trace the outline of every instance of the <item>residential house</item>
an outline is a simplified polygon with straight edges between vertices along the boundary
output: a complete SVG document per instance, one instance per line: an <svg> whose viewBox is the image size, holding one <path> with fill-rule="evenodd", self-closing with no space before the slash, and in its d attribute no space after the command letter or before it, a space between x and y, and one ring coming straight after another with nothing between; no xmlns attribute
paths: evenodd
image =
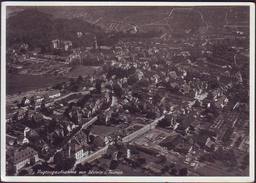
<svg viewBox="0 0 256 183"><path fill-rule="evenodd" d="M85 157L89 155L90 149L89 151L89 146L87 142L88 138L88 136L89 135L85 134L82 130L80 131L72 137L73 138L69 141L68 154L69 157L75 157L76 160L80 160L80 159Z"/></svg>
<svg viewBox="0 0 256 183"><path fill-rule="evenodd" d="M179 91L185 95L185 94L189 94L190 90L191 90L190 86L186 83L185 83L182 85L181 86Z"/></svg>
<svg viewBox="0 0 256 183"><path fill-rule="evenodd" d="M175 71L170 71L172 72L168 72L170 73L168 74L171 78L175 79L179 78L178 77Z"/></svg>
<svg viewBox="0 0 256 183"><path fill-rule="evenodd" d="M229 100L228 99L225 95L223 95L219 97L214 99L215 101L215 106L218 108L224 108L227 104Z"/></svg>
<svg viewBox="0 0 256 183"><path fill-rule="evenodd" d="M52 90L50 91L49 91L48 96L51 100L52 99L57 97L60 97L61 95L60 91L56 90Z"/></svg>
<svg viewBox="0 0 256 183"><path fill-rule="evenodd" d="M14 152L13 160L13 164L15 168L16 172L17 172L26 165L28 164L32 164L38 161L39 160L37 151L32 148L28 146L24 147L22 147Z"/></svg>
<svg viewBox="0 0 256 183"><path fill-rule="evenodd" d="M224 123L224 119L223 115L220 114L214 121L212 125L210 126L210 130L215 131L219 130L222 126Z"/></svg>
<svg viewBox="0 0 256 183"><path fill-rule="evenodd" d="M163 147L165 147L170 150L171 149L177 152L186 154L189 150L191 146L188 141L184 139L181 135L171 135L173 136L169 136L162 141L159 145Z"/></svg>
<svg viewBox="0 0 256 183"><path fill-rule="evenodd" d="M40 108L41 106L41 104L44 99L44 97L40 96L36 96L35 99L35 108Z"/></svg>
<svg viewBox="0 0 256 183"><path fill-rule="evenodd" d="M17 143L18 138L14 136L7 134L6 135L6 144L10 145L11 146L15 144L16 143Z"/></svg>
<svg viewBox="0 0 256 183"><path fill-rule="evenodd" d="M52 40L53 48L56 49L60 49L60 40L58 39L54 40Z"/></svg>
<svg viewBox="0 0 256 183"><path fill-rule="evenodd" d="M36 96L35 99L36 104L37 103L41 103L43 101L44 97L40 96Z"/></svg>
<svg viewBox="0 0 256 183"><path fill-rule="evenodd" d="M26 105L30 104L30 101L27 97L24 102L25 106Z"/></svg>
<svg viewBox="0 0 256 183"><path fill-rule="evenodd" d="M25 114L27 120L32 120L33 116L34 118L35 112L34 110L33 110L27 110Z"/></svg>
<svg viewBox="0 0 256 183"><path fill-rule="evenodd" d="M158 164L151 162L148 163L143 166L146 170L148 170L153 173L157 175L160 175L162 173L161 168L162 170L162 166Z"/></svg>
<svg viewBox="0 0 256 183"><path fill-rule="evenodd" d="M232 141L230 145L232 147L238 147L241 143L243 135L242 131L238 130L240 131L237 130L236 132L235 130L231 137Z"/></svg>
<svg viewBox="0 0 256 183"><path fill-rule="evenodd" d="M25 117L26 111L27 110L21 109L19 110L14 114L14 118L18 119L16 120L21 120Z"/></svg>
<svg viewBox="0 0 256 183"><path fill-rule="evenodd" d="M10 114L6 114L6 123L9 123L13 121L13 117L14 113L8 113Z"/></svg>
<svg viewBox="0 0 256 183"><path fill-rule="evenodd" d="M193 169L197 169L199 165L198 157L200 153L200 148L199 148L196 146L191 146L186 156L186 158L184 162L184 163L188 164L193 167L195 168Z"/></svg>
<svg viewBox="0 0 256 183"><path fill-rule="evenodd" d="M245 152L249 152L249 136L245 136L242 141L238 148L240 150Z"/></svg>
<svg viewBox="0 0 256 183"><path fill-rule="evenodd" d="M70 50L70 49L72 46L72 42L70 41L63 41L64 49L66 51Z"/></svg>
<svg viewBox="0 0 256 183"><path fill-rule="evenodd" d="M207 148L213 148L211 147L215 146L215 139L213 138L208 137L206 141L205 146L209 147Z"/></svg>
<svg viewBox="0 0 256 183"><path fill-rule="evenodd" d="M65 41L57 39L53 40L52 41L52 45L54 49L64 49L66 51L70 50L70 49L72 46L72 42L70 41Z"/></svg>

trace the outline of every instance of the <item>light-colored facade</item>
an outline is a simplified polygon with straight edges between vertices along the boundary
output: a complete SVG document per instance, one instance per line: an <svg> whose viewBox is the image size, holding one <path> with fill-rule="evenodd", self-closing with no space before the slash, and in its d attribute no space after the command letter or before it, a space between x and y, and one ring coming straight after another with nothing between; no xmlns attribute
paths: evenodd
<svg viewBox="0 0 256 183"><path fill-rule="evenodd" d="M76 160L80 160L81 158L85 158L89 155L89 151L84 151L84 149L82 149L78 151L75 153L75 156Z"/></svg>
<svg viewBox="0 0 256 183"><path fill-rule="evenodd" d="M54 98L60 97L61 95L62 94L58 91L53 91L49 94L49 98L53 99Z"/></svg>
<svg viewBox="0 0 256 183"><path fill-rule="evenodd" d="M31 162L31 158L26 158L28 159L25 159L20 162L16 164L15 165L16 172L22 168L27 164L30 164ZM31 157L34 158L34 159L36 163L39 159L38 160L38 155L37 154Z"/></svg>
<svg viewBox="0 0 256 183"><path fill-rule="evenodd" d="M17 172L26 165L29 164L31 164L37 162L39 160L38 155L38 154L35 150L30 147L27 147L23 148L14 152L14 163L13 165L16 171Z"/></svg>

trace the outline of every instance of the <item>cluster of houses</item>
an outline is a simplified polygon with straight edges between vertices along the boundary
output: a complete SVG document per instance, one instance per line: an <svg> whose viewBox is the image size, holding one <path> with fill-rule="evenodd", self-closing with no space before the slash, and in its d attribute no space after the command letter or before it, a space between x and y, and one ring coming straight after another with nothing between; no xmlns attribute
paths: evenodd
<svg viewBox="0 0 256 183"><path fill-rule="evenodd" d="M80 161L86 158L96 150L104 147L112 141L108 137L102 138L97 135L89 133L84 126L96 122L87 122L89 118L99 115L102 119L97 121L100 125L111 126L124 122L128 124L127 119L121 118L120 114L143 115L151 119L158 117L163 114L167 116L167 120L159 122L159 127L175 132L176 135L166 139L159 145L167 148L171 147L183 156L186 163L197 169L199 165L199 155L217 151L219 147L235 148L241 151L248 152L249 137L246 133L246 126L241 125L244 129L239 131L240 121L244 120L237 111L240 101L236 101L230 94L235 85L241 85L245 82L239 72L235 78L228 75L224 78L229 82L222 82L223 74L217 76L211 71L204 71L204 65L193 59L193 49L181 49L182 44L173 48L166 44L160 42L120 41L112 51L115 59L108 59L100 76L96 74L80 82L83 88L91 90L95 97L90 96L88 100L84 95L70 96L65 106L60 102L60 107L55 107L53 116L60 119L60 123L53 127L52 132L45 132L51 144L61 139L65 142L61 150L56 150L66 158L75 158L75 161ZM27 116L31 116L27 109L32 108L37 109L43 107L48 108L56 99L62 96L59 90L48 91L47 96L34 96L33 99L24 97L16 110L12 113L7 115L7 123L20 120ZM37 150L28 146L30 140L28 137L32 130L25 128L22 140L23 148L15 150L20 153L14 154L14 166L17 172L26 165L39 161ZM83 57L87 57L91 53L88 51L74 51L68 58L66 63L73 63L82 64ZM68 51L72 48L72 42L57 39L52 41L53 48ZM142 135L152 126L147 124L143 128L137 129L131 134L138 134ZM105 58L100 52L94 52L94 59L99 60ZM43 143L41 150L49 151L48 145ZM43 115L44 120L53 121L51 116ZM192 137L198 145L192 147L191 142ZM201 59L202 63L209 64L206 59ZM156 168L150 166L145 169L153 169L157 172ZM194 43L187 43L190 47L194 47ZM213 88L214 82L220 85ZM83 36L79 32L78 37ZM84 99L86 105L82 105Z"/></svg>
<svg viewBox="0 0 256 183"><path fill-rule="evenodd" d="M71 50L72 46L72 42L71 41L67 41L59 39L54 39L56 40L52 40L52 43L53 49L58 49L62 50L67 51Z"/></svg>

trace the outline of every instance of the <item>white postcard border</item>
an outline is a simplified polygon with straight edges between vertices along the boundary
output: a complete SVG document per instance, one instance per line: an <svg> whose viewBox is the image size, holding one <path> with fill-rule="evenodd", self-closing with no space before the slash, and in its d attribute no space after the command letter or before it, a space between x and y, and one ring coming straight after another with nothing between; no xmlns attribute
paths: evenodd
<svg viewBox="0 0 256 183"><path fill-rule="evenodd" d="M1 180L8 182L10 181L15 182L117 182L168 182L254 182L255 160L254 150L255 136L255 70L255 4L250 2L55 2L35 2L37 1L29 2L2 2L1 13L1 79L1 153ZM5 134L6 128L5 121L6 109L5 111L6 103L6 52L6 6L249 6L250 8L250 133L250 167L249 176L232 176L228 177L206 176L201 177L193 176L184 177L148 176L79 176L28 176L6 176L6 153L5 149L6 139Z"/></svg>

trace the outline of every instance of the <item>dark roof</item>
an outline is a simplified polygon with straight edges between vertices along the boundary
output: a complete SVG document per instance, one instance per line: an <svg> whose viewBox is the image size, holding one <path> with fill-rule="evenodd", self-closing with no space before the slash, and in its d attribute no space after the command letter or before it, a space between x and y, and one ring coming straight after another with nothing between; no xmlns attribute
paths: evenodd
<svg viewBox="0 0 256 183"><path fill-rule="evenodd" d="M113 134L117 129L116 127L108 126L97 125L93 125L92 129L91 130L92 133L102 137L107 136L109 136Z"/></svg>
<svg viewBox="0 0 256 183"><path fill-rule="evenodd" d="M37 154L38 154L37 151L36 151L32 148L28 146L24 147L22 147L14 152L14 164L16 164L22 161L32 157Z"/></svg>
<svg viewBox="0 0 256 183"><path fill-rule="evenodd" d="M178 138L182 138L181 137L180 135L171 135L169 136L163 140L161 141L159 145L163 146L167 146L173 144L174 144L175 140L176 142Z"/></svg>
<svg viewBox="0 0 256 183"><path fill-rule="evenodd" d="M73 139L77 141L77 143L82 144L85 142L87 142L87 136L82 130L80 131L78 132L80 133L75 134L73 138Z"/></svg>
<svg viewBox="0 0 256 183"><path fill-rule="evenodd" d="M87 147L88 146L87 139L87 135L81 130L73 136L71 140L71 145L74 151L76 152L83 148Z"/></svg>
<svg viewBox="0 0 256 183"><path fill-rule="evenodd" d="M104 141L100 136L96 136L93 142L96 146L97 147L104 147L105 146L105 142Z"/></svg>

